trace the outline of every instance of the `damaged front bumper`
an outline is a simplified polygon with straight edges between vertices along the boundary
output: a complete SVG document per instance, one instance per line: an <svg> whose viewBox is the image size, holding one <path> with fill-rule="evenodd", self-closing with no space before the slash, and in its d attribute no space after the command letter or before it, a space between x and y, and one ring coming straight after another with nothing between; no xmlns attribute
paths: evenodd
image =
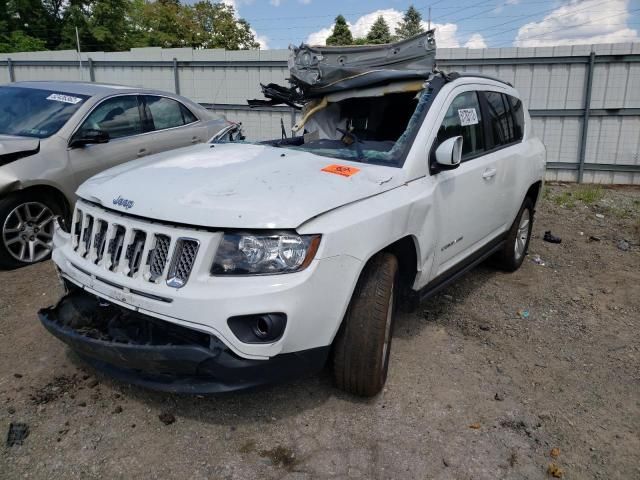
<svg viewBox="0 0 640 480"><path fill-rule="evenodd" d="M329 346L297 352L277 355L267 360L251 360L238 357L216 337L206 333L180 326L108 303L80 289L73 289L54 306L40 310L38 314L43 325L48 331L71 347L80 357L97 369L119 380L144 387L165 392L198 394L226 392L254 388L262 385L283 382L320 371L326 362Z"/></svg>

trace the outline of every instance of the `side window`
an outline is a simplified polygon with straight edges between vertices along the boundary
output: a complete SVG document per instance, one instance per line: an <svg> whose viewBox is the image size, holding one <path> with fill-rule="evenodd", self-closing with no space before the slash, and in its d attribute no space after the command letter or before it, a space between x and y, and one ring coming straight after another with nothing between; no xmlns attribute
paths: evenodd
<svg viewBox="0 0 640 480"><path fill-rule="evenodd" d="M463 161L485 150L482 126L481 110L478 99L477 93L472 91L463 93L455 97L447 111L444 119L438 131L436 144L439 144L450 137L463 136L462 159Z"/></svg>
<svg viewBox="0 0 640 480"><path fill-rule="evenodd" d="M166 97L152 96L145 96L146 106L152 118L154 129L159 130L181 126L191 123L197 120L193 114L183 105L177 101Z"/></svg>
<svg viewBox="0 0 640 480"><path fill-rule="evenodd" d="M142 133L142 124L138 104L137 96L131 95L120 96L105 100L94 109L89 115L80 128L80 132L87 130L101 130L107 132L112 139L125 137Z"/></svg>
<svg viewBox="0 0 640 480"><path fill-rule="evenodd" d="M512 110L514 122L514 130L515 140L518 141L522 140L524 132L524 113L522 101L519 99L511 96L507 96L509 100Z"/></svg>
<svg viewBox="0 0 640 480"><path fill-rule="evenodd" d="M516 140L514 129L514 124L511 112L511 106L506 95L496 92L490 92L488 91L483 93L487 101L488 119L491 129L491 135L493 142L493 146L500 146L512 143Z"/></svg>

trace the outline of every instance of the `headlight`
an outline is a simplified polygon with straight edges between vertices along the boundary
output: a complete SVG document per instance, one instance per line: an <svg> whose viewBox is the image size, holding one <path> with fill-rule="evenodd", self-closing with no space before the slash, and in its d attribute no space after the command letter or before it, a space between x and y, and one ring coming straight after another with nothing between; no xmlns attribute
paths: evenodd
<svg viewBox="0 0 640 480"><path fill-rule="evenodd" d="M282 234L278 235L268 234L247 234L225 234L218 248L211 271L212 275L253 275L290 273L300 271L307 267L314 257L320 241L320 235L312 235Z"/></svg>

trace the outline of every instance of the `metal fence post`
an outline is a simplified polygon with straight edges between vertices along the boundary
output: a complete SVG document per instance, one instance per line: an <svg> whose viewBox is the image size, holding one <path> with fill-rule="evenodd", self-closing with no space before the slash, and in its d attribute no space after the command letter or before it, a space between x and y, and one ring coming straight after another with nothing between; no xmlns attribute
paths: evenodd
<svg viewBox="0 0 640 480"><path fill-rule="evenodd" d="M588 126L590 113L591 95L595 58L596 54L592 49L589 58L589 62L587 67L585 92L584 101L584 110L579 153L578 179L577 179L578 183L582 183L584 171L586 152L586 146L588 130Z"/></svg>
<svg viewBox="0 0 640 480"><path fill-rule="evenodd" d="M94 66L93 61L91 57L88 57L88 61L90 80L91 82L95 82L95 77Z"/></svg>
<svg viewBox="0 0 640 480"><path fill-rule="evenodd" d="M175 92L176 94L180 94L179 75L177 58L173 58L173 65L174 83L175 87L174 85Z"/></svg>
<svg viewBox="0 0 640 480"><path fill-rule="evenodd" d="M9 78L10 82L15 82L15 77L13 65L11 58L7 58L7 66L9 74Z"/></svg>

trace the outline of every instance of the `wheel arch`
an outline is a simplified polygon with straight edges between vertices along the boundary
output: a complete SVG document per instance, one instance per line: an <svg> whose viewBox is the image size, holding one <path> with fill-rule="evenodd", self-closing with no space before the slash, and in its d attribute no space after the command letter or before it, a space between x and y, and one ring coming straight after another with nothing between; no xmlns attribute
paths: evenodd
<svg viewBox="0 0 640 480"><path fill-rule="evenodd" d="M48 199L52 199L55 204L62 209L62 213L65 219L70 218L71 210L71 206L65 194L55 186L47 184L35 184L20 188L16 188L11 191L6 193L5 197L16 195L27 195L40 196Z"/></svg>

